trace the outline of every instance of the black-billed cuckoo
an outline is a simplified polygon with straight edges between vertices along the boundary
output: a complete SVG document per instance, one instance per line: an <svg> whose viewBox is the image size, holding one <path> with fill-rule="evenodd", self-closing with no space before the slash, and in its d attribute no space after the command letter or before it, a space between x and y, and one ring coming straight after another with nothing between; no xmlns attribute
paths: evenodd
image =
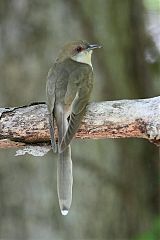
<svg viewBox="0 0 160 240"><path fill-rule="evenodd" d="M62 215L67 215L71 204L72 198L72 186L73 180L72 173L72 169L71 150L70 143L76 132L85 113L87 103L88 103L92 88L93 84L93 69L91 61L92 50L102 47L96 44L92 45L85 41L79 40L81 41L74 41L70 43L65 45L62 49L58 57L53 66L50 70L48 74L46 88L47 103L49 114L49 119L51 142L52 148L56 153L58 149L59 155L57 166L57 187L59 202L60 207ZM54 124L56 123L58 130L58 148L57 147L54 136Z"/></svg>

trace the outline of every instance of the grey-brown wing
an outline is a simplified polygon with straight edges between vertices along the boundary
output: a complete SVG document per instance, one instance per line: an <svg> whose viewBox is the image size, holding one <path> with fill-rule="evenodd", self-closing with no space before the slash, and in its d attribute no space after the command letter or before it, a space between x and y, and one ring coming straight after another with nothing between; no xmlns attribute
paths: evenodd
<svg viewBox="0 0 160 240"><path fill-rule="evenodd" d="M46 91L47 105L49 113L52 113L54 108L55 100L55 92L57 77L58 77L56 73L56 69L54 65L49 71L47 76Z"/></svg>
<svg viewBox="0 0 160 240"><path fill-rule="evenodd" d="M83 70L87 70L86 73L85 77L82 75L81 77L81 83L78 89L78 91L74 100L72 104L72 111L71 111L69 123L68 128L62 140L60 147L60 151L63 152L65 148L69 145L71 141L78 129L86 110L86 106L89 100L89 99L93 85L93 72L89 69L85 69Z"/></svg>
<svg viewBox="0 0 160 240"><path fill-rule="evenodd" d="M49 113L49 125L51 140L51 145L54 152L57 152L57 148L54 135L54 114L55 96L55 92L57 77L55 66L55 64L49 71L48 73L46 87L46 91L47 105Z"/></svg>

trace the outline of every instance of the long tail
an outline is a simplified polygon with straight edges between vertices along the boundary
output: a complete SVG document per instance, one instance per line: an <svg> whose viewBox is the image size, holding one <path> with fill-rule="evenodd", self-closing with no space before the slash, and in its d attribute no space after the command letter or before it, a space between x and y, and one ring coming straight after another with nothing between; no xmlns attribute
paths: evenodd
<svg viewBox="0 0 160 240"><path fill-rule="evenodd" d="M59 202L60 207L62 215L67 215L68 212L71 205L72 199L72 186L73 182L72 171L71 149L70 144L63 152L59 154L59 158L57 164L57 186Z"/></svg>
<svg viewBox="0 0 160 240"><path fill-rule="evenodd" d="M72 199L72 186L73 182L72 171L71 149L70 145L68 145L66 149L61 153L59 153L59 158L57 162L57 189L59 201L59 203L62 215L67 215L68 212L71 205ZM60 107L56 109L56 119L58 130L58 134L59 138L58 140L59 144L59 148L63 137L68 127L68 125L67 116L63 110L63 107Z"/></svg>

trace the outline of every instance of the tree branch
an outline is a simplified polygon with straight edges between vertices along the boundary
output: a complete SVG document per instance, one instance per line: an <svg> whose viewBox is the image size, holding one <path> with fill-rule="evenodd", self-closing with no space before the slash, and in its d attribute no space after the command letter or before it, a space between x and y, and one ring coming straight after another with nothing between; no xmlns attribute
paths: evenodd
<svg viewBox="0 0 160 240"><path fill-rule="evenodd" d="M96 103L91 103L88 105L86 114L76 135L77 138L99 139L108 138L144 138L160 146L160 97L154 97L154 98L134 100L128 100L108 101ZM50 139L48 121L48 111L45 103L35 103L28 106L25 106L13 108L0 108L0 148L18 147L35 144L36 146L41 145L50 144Z"/></svg>

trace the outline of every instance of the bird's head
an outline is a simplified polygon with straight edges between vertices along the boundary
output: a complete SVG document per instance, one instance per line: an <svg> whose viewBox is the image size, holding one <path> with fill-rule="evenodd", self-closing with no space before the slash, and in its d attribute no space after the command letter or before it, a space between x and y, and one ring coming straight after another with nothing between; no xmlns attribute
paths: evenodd
<svg viewBox="0 0 160 240"><path fill-rule="evenodd" d="M60 53L58 60L62 61L68 58L69 58L77 62L85 63L90 65L92 66L91 62L91 58L92 52L94 49L101 48L101 46L96 44L89 44L87 41L81 40L77 41L74 41L67 44L63 47Z"/></svg>

